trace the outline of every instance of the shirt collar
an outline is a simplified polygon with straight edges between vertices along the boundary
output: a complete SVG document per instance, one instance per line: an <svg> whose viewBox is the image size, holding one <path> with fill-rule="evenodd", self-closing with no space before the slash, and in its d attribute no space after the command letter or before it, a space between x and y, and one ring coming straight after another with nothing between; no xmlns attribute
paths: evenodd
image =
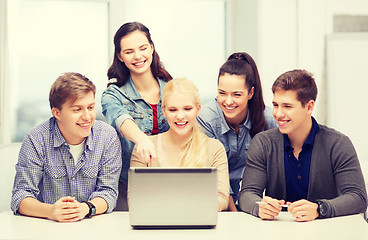
<svg viewBox="0 0 368 240"><path fill-rule="evenodd" d="M314 118L312 116L312 128L308 137L304 144L304 145L308 145L313 146L315 137L317 132L319 132L320 129L318 124Z"/></svg>
<svg viewBox="0 0 368 240"><path fill-rule="evenodd" d="M221 120L221 134L224 134L231 130L231 128L227 123L223 112L221 108L217 102L217 98L215 98L215 102L217 110L219 117ZM251 127L250 114L249 109L247 115L245 122L240 125L242 125L249 130Z"/></svg>
<svg viewBox="0 0 368 240"><path fill-rule="evenodd" d="M314 144L314 140L317 132L318 133L320 129L320 128L317 122L313 116L312 119L312 127L308 137L304 143L302 148L304 148L304 146L312 146L312 148ZM285 149L293 149L290 142L288 137L287 134L283 134L285 146Z"/></svg>
<svg viewBox="0 0 368 240"><path fill-rule="evenodd" d="M248 129L252 128L251 127L250 113L249 109L247 115L246 119L243 124L245 128L246 127Z"/></svg>
<svg viewBox="0 0 368 240"><path fill-rule="evenodd" d="M54 142L53 144L54 148L58 148L62 146L63 145L69 145L62 135L58 126L57 121L55 117L52 117L50 120L50 127L52 132L54 136ZM94 130L93 125L91 131L91 132L87 138L86 140L86 144L85 145L87 149L92 150L93 148L93 135L94 133L93 128Z"/></svg>

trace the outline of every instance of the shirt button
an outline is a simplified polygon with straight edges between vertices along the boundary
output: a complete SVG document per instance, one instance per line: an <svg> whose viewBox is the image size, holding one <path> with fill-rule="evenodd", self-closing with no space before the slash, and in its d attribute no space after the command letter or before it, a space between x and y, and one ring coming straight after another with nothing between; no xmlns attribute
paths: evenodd
<svg viewBox="0 0 368 240"><path fill-rule="evenodd" d="M297 178L300 180L302 178L299 174Z"/></svg>
<svg viewBox="0 0 368 240"><path fill-rule="evenodd" d="M72 156L69 156L69 159L72 159Z"/></svg>
<svg viewBox="0 0 368 240"><path fill-rule="evenodd" d="M72 180L74 181L75 179L73 176Z"/></svg>
<svg viewBox="0 0 368 240"><path fill-rule="evenodd" d="M301 166L300 162L298 165L299 169Z"/></svg>
<svg viewBox="0 0 368 240"><path fill-rule="evenodd" d="M165 123L167 121L164 119L162 119L162 123Z"/></svg>

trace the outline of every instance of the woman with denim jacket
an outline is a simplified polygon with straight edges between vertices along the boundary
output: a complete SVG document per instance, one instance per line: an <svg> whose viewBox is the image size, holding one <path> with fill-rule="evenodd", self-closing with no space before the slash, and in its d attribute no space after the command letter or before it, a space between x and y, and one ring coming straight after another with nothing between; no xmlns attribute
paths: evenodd
<svg viewBox="0 0 368 240"><path fill-rule="evenodd" d="M103 114L106 118L107 122L114 127L119 134L122 147L122 154L123 166L119 184L119 198L117 204L116 210L128 210L126 199L127 177L127 173L130 166L131 155L134 145L136 145L137 151L141 158L147 161L151 161L156 158L156 153L152 142L147 135L153 135L167 131L169 127L162 112L161 105L161 93L166 82L172 79L171 75L165 70L156 51L148 28L139 22L128 22L121 26L116 33L114 37L114 43L115 49L113 62L108 71L108 77L110 81L107 88L103 93L101 100Z"/></svg>

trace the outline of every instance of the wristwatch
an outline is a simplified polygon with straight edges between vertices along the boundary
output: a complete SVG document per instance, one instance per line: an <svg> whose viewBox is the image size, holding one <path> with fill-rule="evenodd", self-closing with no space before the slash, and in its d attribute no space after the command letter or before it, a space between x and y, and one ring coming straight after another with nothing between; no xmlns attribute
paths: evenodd
<svg viewBox="0 0 368 240"><path fill-rule="evenodd" d="M89 213L84 217L88 218L92 217L96 215L96 209L94 205L90 202L89 201L85 201L81 203L85 203L87 204L89 208Z"/></svg>
<svg viewBox="0 0 368 240"><path fill-rule="evenodd" d="M319 214L319 218L326 218L327 214L327 208L326 204L321 201L317 201L318 206L317 211Z"/></svg>

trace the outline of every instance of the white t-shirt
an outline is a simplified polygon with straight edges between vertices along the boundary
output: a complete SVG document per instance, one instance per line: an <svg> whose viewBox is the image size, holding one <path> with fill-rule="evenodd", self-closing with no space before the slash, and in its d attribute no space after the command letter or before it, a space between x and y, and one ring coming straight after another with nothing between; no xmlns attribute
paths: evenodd
<svg viewBox="0 0 368 240"><path fill-rule="evenodd" d="M74 159L75 165L76 165L79 159L83 152L85 145L85 141L83 141L83 142L77 145L69 145L70 147L70 152L72 155Z"/></svg>

